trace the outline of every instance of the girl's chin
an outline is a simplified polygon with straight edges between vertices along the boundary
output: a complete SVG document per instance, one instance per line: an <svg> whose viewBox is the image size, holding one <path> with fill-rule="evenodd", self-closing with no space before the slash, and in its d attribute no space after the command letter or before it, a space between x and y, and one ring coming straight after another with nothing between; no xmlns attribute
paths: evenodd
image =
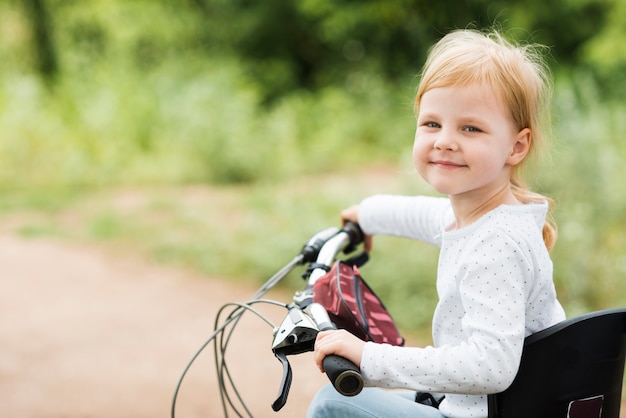
<svg viewBox="0 0 626 418"><path fill-rule="evenodd" d="M431 181L428 182L435 191L440 194L445 195L453 195L459 193L459 190L457 185L452 185L448 183L438 182L430 182Z"/></svg>

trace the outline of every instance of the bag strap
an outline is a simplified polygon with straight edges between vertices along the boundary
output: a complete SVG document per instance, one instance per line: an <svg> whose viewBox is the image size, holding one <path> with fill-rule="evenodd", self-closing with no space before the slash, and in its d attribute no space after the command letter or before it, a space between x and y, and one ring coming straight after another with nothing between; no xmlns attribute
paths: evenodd
<svg viewBox="0 0 626 418"><path fill-rule="evenodd" d="M342 262L351 266L361 267L362 266L368 261L369 261L369 254L366 250L348 259Z"/></svg>
<svg viewBox="0 0 626 418"><path fill-rule="evenodd" d="M350 266L354 266L359 267L363 266L369 259L369 252L364 251L348 259L341 261L341 262ZM316 269L321 269L327 272L331 271L331 267L317 262L311 262L302 274L302 278L308 279L312 272Z"/></svg>
<svg viewBox="0 0 626 418"><path fill-rule="evenodd" d="M316 269L321 269L327 272L329 272L331 268L327 265L315 262L311 262L306 269L302 274L302 278L306 280L307 279L308 279L312 272Z"/></svg>

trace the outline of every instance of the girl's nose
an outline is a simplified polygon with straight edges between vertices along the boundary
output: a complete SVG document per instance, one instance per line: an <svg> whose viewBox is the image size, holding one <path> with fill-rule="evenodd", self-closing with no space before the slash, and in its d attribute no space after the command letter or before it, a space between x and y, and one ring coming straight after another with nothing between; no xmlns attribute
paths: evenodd
<svg viewBox="0 0 626 418"><path fill-rule="evenodd" d="M454 151L458 149L458 145L454 139L454 136L449 133L442 130L437 137L434 143L434 148L438 150Z"/></svg>

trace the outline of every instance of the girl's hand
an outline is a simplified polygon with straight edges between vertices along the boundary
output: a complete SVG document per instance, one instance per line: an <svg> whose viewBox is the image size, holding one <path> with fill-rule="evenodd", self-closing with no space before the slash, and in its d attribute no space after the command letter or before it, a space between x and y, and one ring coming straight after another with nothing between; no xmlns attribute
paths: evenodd
<svg viewBox="0 0 626 418"><path fill-rule="evenodd" d="M349 360L359 367L362 359L362 352L365 342L352 334L345 330L333 330L331 331L323 331L318 333L314 347L314 359L320 371L324 372L322 363L324 358L329 355L334 354L345 358Z"/></svg>
<svg viewBox="0 0 626 418"><path fill-rule="evenodd" d="M344 224L349 221L359 224L358 217L358 211L359 205L354 205L345 209L340 213L342 222ZM371 235L364 234L364 247L365 251L370 252L373 246L373 240Z"/></svg>

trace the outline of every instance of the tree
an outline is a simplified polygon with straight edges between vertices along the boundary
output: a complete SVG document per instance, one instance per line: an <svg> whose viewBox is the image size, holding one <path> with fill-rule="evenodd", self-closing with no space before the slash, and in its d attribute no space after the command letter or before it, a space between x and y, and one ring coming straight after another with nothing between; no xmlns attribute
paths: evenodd
<svg viewBox="0 0 626 418"><path fill-rule="evenodd" d="M43 0L22 0L22 2L31 30L36 63L38 72L45 78L49 80L53 79L56 75L58 71L58 62L55 44L53 38L53 27L51 15L48 10L47 3Z"/></svg>
<svg viewBox="0 0 626 418"><path fill-rule="evenodd" d="M207 26L214 45L226 45L242 58L270 100L295 89L314 89L338 83L342 84L352 72L371 71L390 80L417 73L430 46L445 33L452 29L474 26L480 28L498 24L506 32L522 39L549 45L558 66L573 66L579 64L584 46L599 33L597 29L606 23L610 7L617 0L558 0L547 2L543 0L531 0L521 3L508 0L443 0L435 2L428 0L305 0L297 1L271 0L256 1L242 0L194 0L194 4L205 12L210 22Z"/></svg>

